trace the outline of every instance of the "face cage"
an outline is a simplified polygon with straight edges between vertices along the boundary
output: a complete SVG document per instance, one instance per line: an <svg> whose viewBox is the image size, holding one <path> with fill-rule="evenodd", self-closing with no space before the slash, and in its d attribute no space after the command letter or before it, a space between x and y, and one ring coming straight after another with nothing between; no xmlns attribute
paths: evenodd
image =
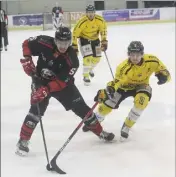
<svg viewBox="0 0 176 177"><path fill-rule="evenodd" d="M66 52L66 51L71 44L71 40L63 41L56 39L55 38L55 43L59 51L59 52L63 53Z"/></svg>

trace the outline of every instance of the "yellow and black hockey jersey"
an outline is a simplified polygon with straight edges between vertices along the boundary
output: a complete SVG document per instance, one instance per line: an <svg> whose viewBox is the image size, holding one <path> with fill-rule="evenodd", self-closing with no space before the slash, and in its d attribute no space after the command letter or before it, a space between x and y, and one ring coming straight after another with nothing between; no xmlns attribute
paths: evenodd
<svg viewBox="0 0 176 177"><path fill-rule="evenodd" d="M135 65L130 62L129 59L127 59L119 65L118 66L116 70L115 79L113 83L113 85L116 91L119 87L120 88L124 90L131 90L136 88L136 86L143 84L149 84L149 80L152 74L155 73L155 74L162 73L167 76L167 81L171 80L170 79L170 75L167 69L163 63L156 57L152 55L144 54L143 59L142 57L143 63L139 66L140 65ZM110 82L107 84L112 86L112 82Z"/></svg>
<svg viewBox="0 0 176 177"><path fill-rule="evenodd" d="M77 38L81 38L80 37L90 40L95 40L99 38L99 33L101 36L101 40L107 40L107 26L105 20L100 16L96 14L93 20L89 20L87 16L83 16L77 23L73 30L73 36L72 43L76 45L77 45Z"/></svg>

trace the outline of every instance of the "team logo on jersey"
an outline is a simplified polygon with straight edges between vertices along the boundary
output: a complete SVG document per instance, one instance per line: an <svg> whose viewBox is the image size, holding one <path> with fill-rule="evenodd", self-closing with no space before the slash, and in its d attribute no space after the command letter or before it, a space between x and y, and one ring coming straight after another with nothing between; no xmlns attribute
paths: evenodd
<svg viewBox="0 0 176 177"><path fill-rule="evenodd" d="M42 57L43 60L46 61L46 58L43 53L41 53Z"/></svg>
<svg viewBox="0 0 176 177"><path fill-rule="evenodd" d="M48 63L49 66L52 66L54 63L53 59L52 61L51 59Z"/></svg>

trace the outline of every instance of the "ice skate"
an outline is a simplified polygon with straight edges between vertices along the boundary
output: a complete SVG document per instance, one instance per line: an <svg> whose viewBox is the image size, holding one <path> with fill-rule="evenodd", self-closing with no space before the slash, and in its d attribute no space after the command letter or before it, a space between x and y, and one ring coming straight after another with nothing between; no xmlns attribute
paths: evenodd
<svg viewBox="0 0 176 177"><path fill-rule="evenodd" d="M29 146L29 141L28 140L24 140L20 139L17 144L17 147L16 154L20 156L27 156L27 155L29 151L28 144Z"/></svg>
<svg viewBox="0 0 176 177"><path fill-rule="evenodd" d="M128 126L127 127L125 123L124 123L121 130L121 134L120 141L122 142L126 140L129 136L129 133L130 129Z"/></svg>
<svg viewBox="0 0 176 177"><path fill-rule="evenodd" d="M92 79L95 75L93 71L90 71L89 74Z"/></svg>
<svg viewBox="0 0 176 177"><path fill-rule="evenodd" d="M84 85L87 86L91 85L90 84L90 79L88 77L84 77L83 82L84 80Z"/></svg>
<svg viewBox="0 0 176 177"><path fill-rule="evenodd" d="M99 139L102 139L106 141L112 141L114 139L115 135L113 133L109 133L105 131L103 131L101 132L99 137L101 138Z"/></svg>
<svg viewBox="0 0 176 177"><path fill-rule="evenodd" d="M85 125L82 127L82 131L85 132L87 132L91 130Z"/></svg>

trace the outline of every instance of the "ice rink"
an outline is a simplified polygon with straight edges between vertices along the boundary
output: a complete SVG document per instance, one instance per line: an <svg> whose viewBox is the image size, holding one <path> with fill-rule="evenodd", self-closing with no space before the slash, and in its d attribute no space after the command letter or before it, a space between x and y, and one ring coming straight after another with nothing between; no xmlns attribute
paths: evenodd
<svg viewBox="0 0 176 177"><path fill-rule="evenodd" d="M106 143L100 140L91 133L84 133L80 130L68 145L62 153L57 162L60 167L67 172L68 177L175 177L175 85L175 23L169 23L167 24L153 24L122 26L108 26L108 38L109 44L107 54L114 72L117 65L126 58L127 46L133 40L138 40L142 41L145 47L145 53L153 54L160 58L168 68L171 74L172 78L171 82L161 86L157 86L157 79L152 75L150 82L153 89L153 94L151 102L137 123L132 130L131 135L128 141L124 143L119 143L120 130L124 120L133 105L131 97L122 103L119 109L110 114L103 123L104 129L115 133L117 142L111 143ZM30 104L30 87L31 79L25 74L19 61L22 56L22 42L27 38L41 34L54 36L54 31L14 31L9 33L9 47L8 52L2 52L1 57L1 156L1 173L2 177L45 177L58 176L58 174L48 172L45 167L47 163L39 124L35 131L31 140L30 147L30 152L28 157L20 157L15 155L16 145L19 138L19 134L22 123L28 111ZM52 98L50 104L43 120L50 160L54 156L81 120L71 112L66 112L62 106ZM93 99L98 89L105 87L107 82L113 80L105 58L103 54L101 62L95 70L95 76L90 87L83 86L82 75L82 59L80 55L80 67L76 75L76 83L89 107L93 105Z"/></svg>

